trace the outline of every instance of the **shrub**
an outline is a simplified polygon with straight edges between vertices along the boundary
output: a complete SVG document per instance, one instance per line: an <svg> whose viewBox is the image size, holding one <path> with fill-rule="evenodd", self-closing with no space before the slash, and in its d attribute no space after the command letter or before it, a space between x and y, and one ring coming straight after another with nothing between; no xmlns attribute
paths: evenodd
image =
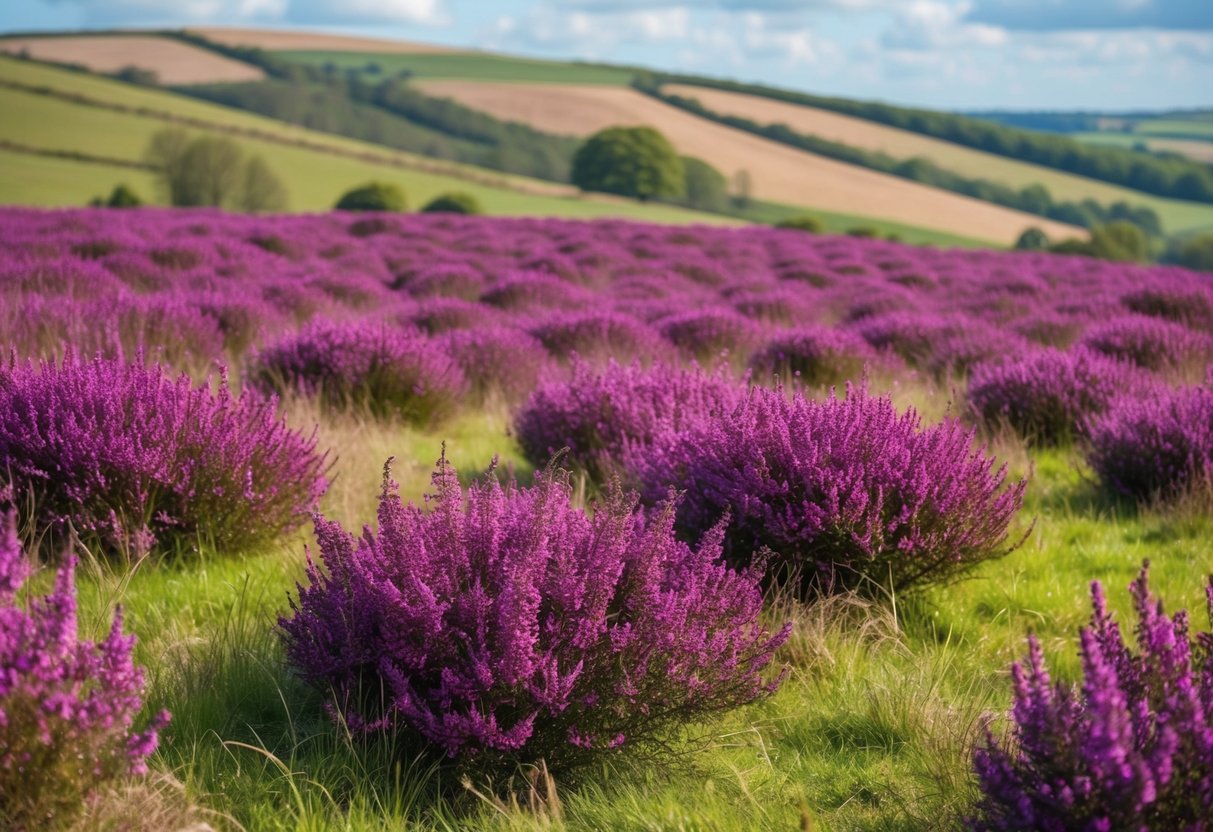
<svg viewBox="0 0 1213 832"><path fill-rule="evenodd" d="M1102 353L1128 361L1153 371L1197 371L1203 377L1205 367L1213 353L1213 339L1202 333L1195 332L1180 324L1157 318L1141 316L1125 316L1091 328L1080 342Z"/></svg>
<svg viewBox="0 0 1213 832"><path fill-rule="evenodd" d="M1124 295L1121 300L1124 305L1134 312L1144 315L1161 318L1180 323L1192 328L1208 331L1213 330L1213 302L1208 291L1194 288L1169 288L1160 286L1142 288Z"/></svg>
<svg viewBox="0 0 1213 832"><path fill-rule="evenodd" d="M685 175L682 160L667 139L652 127L611 127L598 132L585 141L575 154L570 177L572 183L583 190L611 193L643 200L658 198L679 198L685 195Z"/></svg>
<svg viewBox="0 0 1213 832"><path fill-rule="evenodd" d="M1188 488L1208 487L1213 476L1213 389L1204 387L1169 390L1160 387L1152 397L1141 399L1127 397L1116 400L1104 415L1094 420L1089 429L1088 461L1103 484L1115 492L1134 498L1168 497Z"/></svg>
<svg viewBox="0 0 1213 832"><path fill-rule="evenodd" d="M306 681L333 693L328 712L357 733L372 733L406 727L451 756L486 762L544 762L564 770L617 747L653 747L663 730L749 702L775 689L762 675L788 629L773 636L760 625L761 596L754 571L734 572L719 563L720 535L709 536L696 551L673 539L669 505L643 523L632 500L615 488L590 517L572 506L568 473L544 471L533 488L501 485L492 477L462 490L452 467L440 459L429 510L402 504L386 473L378 514L378 536L368 530L356 540L335 523L318 518L316 530L324 571L311 563L292 616L281 618L288 659Z"/></svg>
<svg viewBox="0 0 1213 832"><path fill-rule="evenodd" d="M1034 226L1030 226L1021 233L1014 246L1015 250L1032 251L1042 251L1048 249L1050 244L1050 240L1044 231L1038 227Z"/></svg>
<svg viewBox="0 0 1213 832"><path fill-rule="evenodd" d="M6 829L41 829L65 826L79 814L90 797L117 779L146 773L146 760L157 748L158 732L168 721L167 711L159 714L140 732L132 728L142 705L144 674L132 661L135 637L124 635L121 609L117 612L107 638L99 644L78 639L73 557L60 569L51 592L20 607L16 597L30 570L15 534L15 515L8 515L0 531L0 826Z"/></svg>
<svg viewBox="0 0 1213 832"><path fill-rule="evenodd" d="M980 562L1008 553L1008 526L1022 502L1024 482L1005 489L1005 468L995 470L993 458L972 447L973 434L951 419L924 429L913 409L899 415L890 400L852 391L820 402L779 390L753 388L736 409L723 415L706 415L654 438L649 448L627 448L624 464L639 477L645 498L655 502L672 486L687 493L678 513L678 528L692 540L708 532L722 516L731 516L724 547L732 562L747 563L762 549L773 551L780 578L798 576L803 591L826 592L846 590L902 592L957 577Z"/></svg>
<svg viewBox="0 0 1213 832"><path fill-rule="evenodd" d="M761 339L761 328L752 321L728 310L709 309L701 311L685 312L668 317L657 324L662 335L693 358L706 363L713 363L727 353L743 360Z"/></svg>
<svg viewBox="0 0 1213 832"><path fill-rule="evenodd" d="M425 336L369 319L346 323L319 321L265 348L254 358L247 376L252 384L263 391L283 393L289 391L318 396L325 405L338 408L366 407L375 415L400 417L418 425L430 424L449 416L463 393L465 380L458 366L442 349Z"/></svg>
<svg viewBox="0 0 1213 832"><path fill-rule="evenodd" d="M760 381L776 376L785 378L790 375L803 384L814 387L834 385L850 380L860 380L866 368L878 364L879 356L863 339L848 331L815 327L803 327L780 334L770 341L751 358L750 366L755 378Z"/></svg>
<svg viewBox="0 0 1213 832"><path fill-rule="evenodd" d="M406 197L401 188L393 184L378 182L371 182L350 190L343 194L334 206L335 210L360 211L404 212L407 208Z"/></svg>
<svg viewBox="0 0 1213 832"><path fill-rule="evenodd" d="M1004 421L1030 442L1041 445L1060 445L1072 441L1089 418L1103 413L1115 397L1129 390L1146 386L1141 373L1133 366L1085 349L1080 348L1069 352L1054 350L1036 350L1016 359L993 365L978 365L970 378L968 392L969 403L976 415L989 426Z"/></svg>
<svg viewBox="0 0 1213 832"><path fill-rule="evenodd" d="M1017 335L971 318L953 315L926 314L914 311L900 311L863 318L856 324L856 331L875 348L892 352L912 366L937 374L961 372L980 362L1015 354L1025 343Z"/></svg>
<svg viewBox="0 0 1213 832"><path fill-rule="evenodd" d="M104 203L105 207L116 208L130 208L142 206L143 202L135 192L128 186L124 184L118 184L114 188Z"/></svg>
<svg viewBox="0 0 1213 832"><path fill-rule="evenodd" d="M581 361L574 364L571 380L546 384L534 392L515 418L515 432L526 457L537 465L545 465L555 452L568 448L568 461L600 483L616 468L626 443L641 445L649 441L661 426L675 429L706 412L729 411L740 394L736 385L723 374L709 375L697 369L681 370L658 364L644 370L640 364L621 365L613 361L600 371Z"/></svg>
<svg viewBox="0 0 1213 832"><path fill-rule="evenodd" d="M85 362L69 356L60 363L11 365L0 371L0 469L15 488L17 504L35 506L39 525L58 536L70 529L121 551L144 552L153 546L178 550L204 539L218 546L247 551L302 523L325 488L324 459L315 452L315 441L290 430L276 415L274 402L247 395L234 399L223 382L217 395L182 376L173 380L161 368L97 359Z"/></svg>
<svg viewBox="0 0 1213 832"><path fill-rule="evenodd" d="M703 211L722 212L728 208L729 200L727 180L721 172L705 161L695 157L683 156L681 159L684 173L685 191L683 202L689 207Z"/></svg>
<svg viewBox="0 0 1213 832"><path fill-rule="evenodd" d="M1148 587L1148 562L1130 588L1136 615L1136 655L1125 643L1119 626L1108 611L1101 583L1092 582L1093 613L1090 626L1080 632L1083 683L1078 689L1051 681L1038 640L1030 635L1027 664L1013 664L1013 739L1004 743L988 731L985 744L975 752L974 764L982 794L968 828L985 832L1033 829L1202 830L1213 815L1213 633L1190 634L1186 611L1168 618ZM1206 592L1211 617L1213 613L1213 580Z"/></svg>
<svg viewBox="0 0 1213 832"><path fill-rule="evenodd" d="M453 331L444 335L439 342L460 368L474 391L483 398L497 392L510 402L519 400L533 391L549 361L549 356L541 343L526 332L507 326L494 326L467 330Z"/></svg>
<svg viewBox="0 0 1213 832"><path fill-rule="evenodd" d="M575 354L589 361L605 361L610 359L625 362L641 358L652 359L673 352L654 329L631 317L613 313L598 313L588 312L552 316L531 328L532 334L539 339L554 357L567 360Z"/></svg>
<svg viewBox="0 0 1213 832"><path fill-rule="evenodd" d="M483 210L478 200L472 195L459 192L452 192L437 196L421 209L421 213L444 213L468 215L477 215L482 214Z"/></svg>
<svg viewBox="0 0 1213 832"><path fill-rule="evenodd" d="M824 225L820 218L809 215L800 215L781 220L774 225L779 229L796 230L814 234L821 234L824 230Z"/></svg>

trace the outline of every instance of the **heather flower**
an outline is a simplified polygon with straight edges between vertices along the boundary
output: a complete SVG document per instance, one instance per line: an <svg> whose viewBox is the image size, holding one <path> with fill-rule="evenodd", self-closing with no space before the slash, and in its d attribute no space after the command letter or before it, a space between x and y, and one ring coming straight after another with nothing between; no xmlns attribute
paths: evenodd
<svg viewBox="0 0 1213 832"><path fill-rule="evenodd" d="M668 346L656 332L642 322L626 316L610 313L574 313L567 315L554 315L533 326L530 332L540 340L554 357L567 360L575 354L588 361L604 362L611 359L621 362L629 362L636 359L651 359L670 352Z"/></svg>
<svg viewBox="0 0 1213 832"><path fill-rule="evenodd" d="M1126 396L1116 399L1105 414L1092 420L1089 428L1088 461L1103 485L1120 494L1138 499L1173 496L1187 489L1208 487L1213 479L1213 388L1200 387L1171 390L1159 385L1151 396L1142 398Z"/></svg>
<svg viewBox="0 0 1213 832"><path fill-rule="evenodd" d="M760 625L761 595L755 570L736 572L719 563L720 534L708 535L696 550L673 539L671 505L658 510L644 522L631 499L614 487L589 516L572 506L568 473L546 470L531 489L501 484L491 476L462 490L453 469L441 459L433 479L432 511L402 504L385 470L376 534L368 528L356 539L333 522L317 518L316 531L323 567L311 562L290 616L280 619L289 663L309 682L331 693L328 712L355 733L407 732L420 736L448 755L484 764L546 761L549 768L566 769L618 748L653 747L664 731L757 699L776 687L763 674L789 630L772 635Z"/></svg>
<svg viewBox="0 0 1213 832"><path fill-rule="evenodd" d="M754 378L761 382L776 376L785 381L792 379L811 387L823 387L861 379L866 370L882 363L881 358L862 338L845 330L829 329L818 327L803 327L779 334L751 357L750 366Z"/></svg>
<svg viewBox="0 0 1213 832"><path fill-rule="evenodd" d="M100 541L106 548L141 552L153 543L163 549L189 547L204 539L220 547L248 550L302 523L325 488L325 460L315 451L315 441L289 429L276 414L276 403L249 395L233 398L224 381L216 394L182 376L174 379L158 367L102 360L81 361L69 356L61 363L11 364L0 373L0 469L10 481L17 506L35 505L38 525L59 537L71 531Z"/></svg>
<svg viewBox="0 0 1213 832"><path fill-rule="evenodd" d="M524 331L506 326L493 326L467 330L457 330L445 333L437 342L460 368L472 389L482 398L495 394L502 395L507 401L516 401L525 397L533 390L550 362L549 356L542 343Z"/></svg>
<svg viewBox="0 0 1213 832"><path fill-rule="evenodd" d="M649 447L628 446L624 462L643 485L642 495L656 501L672 486L686 493L678 513L678 528L689 539L698 539L724 516L730 517L724 548L732 562L748 563L761 551L770 550L781 577L797 576L807 589L824 592L846 590L903 592L926 584L953 580L983 561L1008 553L1008 526L1022 503L1024 482L1005 488L1006 475L984 451L973 449L973 434L952 419L924 428L913 409L900 414L889 400L850 390L845 397L816 401L780 390L753 388L735 409L713 414L704 412L654 439Z"/></svg>
<svg viewBox="0 0 1213 832"><path fill-rule="evenodd" d="M1152 387L1134 366L1082 348L1069 351L1037 350L1018 358L991 365L978 365L969 379L968 400L975 414L989 426L1004 422L1029 441L1041 445L1060 445L1072 441L1089 419L1103 413L1116 397L1135 391L1144 392Z"/></svg>
<svg viewBox="0 0 1213 832"><path fill-rule="evenodd" d="M144 675L131 659L136 638L124 634L121 609L116 614L108 636L98 643L78 639L76 615L75 558L71 556L60 570L50 594L18 604L17 593L31 570L16 537L14 515L7 515L0 529L0 825L7 829L41 829L67 824L81 811L89 797L115 779L146 773L146 760L156 749L159 731L169 722L167 711L153 717L141 731L133 728L142 704Z"/></svg>
<svg viewBox="0 0 1213 832"><path fill-rule="evenodd" d="M712 364L725 354L740 356L744 359L761 339L763 331L759 325L727 309L709 309L704 311L681 313L658 322L657 327L664 337L696 360Z"/></svg>
<svg viewBox="0 0 1213 832"><path fill-rule="evenodd" d="M1208 332L1213 331L1213 300L1208 289L1187 287L1182 284L1173 286L1163 285L1142 287L1121 297L1121 301L1128 309L1139 314L1168 320L1180 323L1191 328Z"/></svg>
<svg viewBox="0 0 1213 832"><path fill-rule="evenodd" d="M481 300L491 306L508 310L573 309L590 305L593 297L586 290L543 272L522 271L512 274L484 293Z"/></svg>
<svg viewBox="0 0 1213 832"><path fill-rule="evenodd" d="M661 430L677 430L702 414L728 412L741 394L740 388L722 373L708 374L697 368L686 370L657 364L645 370L640 364L622 365L612 362L599 371L584 362L575 362L570 380L550 382L537 389L515 417L515 432L526 457L537 465L544 465L558 452L567 448L565 462L585 471L597 482L605 482L611 472L616 471L625 444L645 445Z"/></svg>
<svg viewBox="0 0 1213 832"><path fill-rule="evenodd" d="M912 366L938 374L950 372L965 372L969 367L984 361L1009 355L1023 348L1024 342L1016 335L970 318L913 312L896 312L863 319L855 329L870 345L879 350L892 352Z"/></svg>
<svg viewBox="0 0 1213 832"><path fill-rule="evenodd" d="M1113 357L1125 360L1147 369L1160 372L1180 372L1196 370L1196 376L1203 377L1205 367L1213 356L1213 338L1205 334L1196 332L1178 323L1162 319L1142 316L1126 316L1091 328L1082 339L1082 344Z"/></svg>
<svg viewBox="0 0 1213 832"><path fill-rule="evenodd" d="M371 320L348 323L318 322L265 348L254 358L247 376L254 387L271 392L295 391L319 397L327 405L338 407L365 407L377 415L397 416L419 425L431 424L448 416L462 396L466 380L457 364L440 347L422 335Z"/></svg>
<svg viewBox="0 0 1213 832"><path fill-rule="evenodd" d="M1093 613L1090 626L1080 632L1083 683L1077 689L1051 680L1037 639L1030 635L1028 662L1013 665L1012 736L1004 741L987 731L985 743L974 754L974 767L983 794L967 824L972 830L1124 830L1201 832L1213 817L1213 633L1190 634L1185 611L1168 618L1148 588L1148 563L1130 587L1137 620L1135 653L1125 643L1119 626L1108 611L1101 583L1092 582ZM1213 618L1213 579L1207 591L1209 614Z"/></svg>

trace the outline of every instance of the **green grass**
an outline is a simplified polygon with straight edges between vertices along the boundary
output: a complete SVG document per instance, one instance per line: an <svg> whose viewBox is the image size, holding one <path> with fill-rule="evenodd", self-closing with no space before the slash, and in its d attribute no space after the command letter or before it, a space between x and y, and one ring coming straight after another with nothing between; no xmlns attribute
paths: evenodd
<svg viewBox="0 0 1213 832"><path fill-rule="evenodd" d="M610 85L615 86L629 84L635 73L628 69L607 66L540 60L482 53L422 54L381 54L358 52L305 50L275 51L280 57L320 67L330 63L342 70L357 69L370 81L378 77L391 77L405 70L420 78ZM379 73L366 72L366 68L371 62L379 66Z"/></svg>
<svg viewBox="0 0 1213 832"><path fill-rule="evenodd" d="M95 196L107 196L117 183L126 183L143 197L150 197L155 191L155 183L151 173L113 166L37 156L0 149L0 203L48 207L82 205Z"/></svg>
<svg viewBox="0 0 1213 832"><path fill-rule="evenodd" d="M785 219L807 215L820 218L825 232L841 234L859 227L875 229L882 236L896 235L903 242L919 245L932 245L940 247L969 248L991 248L996 246L986 241L936 230L910 226L896 222L848 214L836 213L756 201L745 213L746 219L765 224L773 224Z"/></svg>
<svg viewBox="0 0 1213 832"><path fill-rule="evenodd" d="M151 668L150 707L170 707L175 715L154 765L184 781L189 799L225 814L249 830L606 830L906 830L952 828L973 797L968 758L982 713L1003 711L1009 701L1006 667L1022 654L1025 634L1034 630L1062 678L1076 678L1076 630L1088 619L1088 581L1104 580L1112 607L1124 616L1128 609L1126 587L1145 557L1153 561L1152 583L1171 610L1186 605L1203 627L1201 594L1213 517L1111 505L1101 500L1075 453L1059 451L1029 455L1013 443L1002 443L1015 471L1033 474L1020 529L1035 521L1024 547L1004 559L986 564L966 582L897 601L895 610L846 599L805 609L784 602L771 619L795 618L795 632L781 655L791 674L776 697L734 713L692 738L673 738L683 752L673 763L655 767L624 755L572 785L556 781L557 801L526 808L527 799L494 798L491 784L474 783L481 797L461 787L456 776L404 740L368 742L347 738L322 716L320 696L302 687L284 668L273 625L303 567L304 531L257 556L239 560L208 552L196 561L158 567L145 563L127 580L94 568L81 579L82 620L99 632L113 603L125 604L130 629L140 635L139 658ZM470 414L431 433L346 416L321 419L321 443L338 448L337 480L324 508L350 526L371 518L383 458L396 454L395 475L410 498L422 494L441 440L464 474L481 469L495 452L524 468L502 413ZM319 413L296 403L292 420L305 425ZM920 403L933 412L942 393Z"/></svg>

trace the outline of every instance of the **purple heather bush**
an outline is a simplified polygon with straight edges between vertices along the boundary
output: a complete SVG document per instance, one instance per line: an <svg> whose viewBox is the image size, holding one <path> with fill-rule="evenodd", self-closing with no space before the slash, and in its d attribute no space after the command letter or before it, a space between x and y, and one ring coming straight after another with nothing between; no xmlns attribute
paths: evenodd
<svg viewBox="0 0 1213 832"><path fill-rule="evenodd" d="M1129 310L1144 315L1165 319L1183 324L1191 328L1208 332L1213 331L1213 299L1208 288L1195 288L1180 284L1172 286L1163 285L1141 288L1122 296L1121 301Z"/></svg>
<svg viewBox="0 0 1213 832"><path fill-rule="evenodd" d="M673 352L657 332L643 322L632 317L613 313L590 313L552 315L531 327L531 333L542 342L554 358L567 361L575 355L592 362L603 363L611 359L624 363L639 359L653 360L662 357L670 357Z"/></svg>
<svg viewBox="0 0 1213 832"><path fill-rule="evenodd" d="M325 460L315 449L315 441L288 428L276 413L276 402L251 395L232 397L224 379L216 395L206 386L196 388L186 375L174 379L159 367L97 359L82 361L68 355L61 363L11 364L0 369L0 471L12 487L17 507L33 506L38 527L60 540L71 532L101 543L104 549L139 554L151 548L180 550L205 541L222 548L245 551L267 542L304 521L325 488Z"/></svg>
<svg viewBox="0 0 1213 832"><path fill-rule="evenodd" d="M739 358L743 361L762 339L763 326L725 308L681 313L657 322L656 326L664 337L694 359L709 364L714 363L726 354Z"/></svg>
<svg viewBox="0 0 1213 832"><path fill-rule="evenodd" d="M420 270L405 281L403 285L410 296L419 299L437 297L459 298L473 302L479 298L484 289L484 277L480 272L466 264L437 264Z"/></svg>
<svg viewBox="0 0 1213 832"><path fill-rule="evenodd" d="M1092 420L1088 430L1087 460L1103 485L1115 493L1136 499L1169 498L1188 490L1213 488L1213 387L1195 387L1170 390L1159 386L1152 396L1146 398L1127 396L1117 398L1103 415Z"/></svg>
<svg viewBox="0 0 1213 832"><path fill-rule="evenodd" d="M505 310L526 311L547 309L552 310L567 310L592 306L593 296L580 287L543 272L521 271L509 275L483 294L481 300L490 306Z"/></svg>
<svg viewBox="0 0 1213 832"><path fill-rule="evenodd" d="M522 400L533 391L550 362L549 355L540 341L522 330L506 326L497 325L469 330L455 330L440 336L438 343L452 358L460 368L472 389L482 398L498 395L511 402Z"/></svg>
<svg viewBox="0 0 1213 832"><path fill-rule="evenodd" d="M777 377L785 383L797 383L812 387L820 387L861 380L867 370L887 362L865 341L850 331L809 326L787 331L775 337L751 357L750 368L756 381L763 383Z"/></svg>
<svg viewBox="0 0 1213 832"><path fill-rule="evenodd" d="M1189 374L1203 379L1206 367L1213 357L1213 338L1171 321L1138 315L1127 316L1094 326L1088 330L1081 343L1095 350L1156 372Z"/></svg>
<svg viewBox="0 0 1213 832"><path fill-rule="evenodd" d="M406 317L410 323L431 334L438 334L454 330L473 329L498 324L503 318L502 314L496 309L479 303L452 298L435 298L423 302L415 309L408 312Z"/></svg>
<svg viewBox="0 0 1213 832"><path fill-rule="evenodd" d="M976 416L990 428L1005 423L1030 442L1039 445L1064 445L1074 440L1089 419L1103 413L1118 396L1137 392L1142 393L1157 386L1149 384L1146 374L1135 366L1083 348L1076 348L1067 352L1048 349L1035 350L1003 362L977 366L969 380L968 401Z"/></svg>
<svg viewBox="0 0 1213 832"><path fill-rule="evenodd" d="M731 413L706 413L656 437L648 447L627 447L624 462L643 485L642 494L650 501L659 500L671 486L686 493L678 513L678 528L691 541L704 535L724 516L731 517L725 540L726 553L733 562L746 563L764 550L770 550L779 579L799 579L801 590L810 593L855 589L865 593L900 592L956 578L979 563L1008 553L1008 528L1023 499L1024 481L1006 487L1005 468L997 469L993 458L973 446L973 434L951 419L924 428L913 409L900 414L889 399L849 390L845 397L814 401L796 393L755 387Z"/></svg>
<svg viewBox="0 0 1213 832"><path fill-rule="evenodd" d="M638 363L623 365L613 362L599 370L582 361L574 362L571 379L547 383L535 390L515 418L515 432L526 457L536 465L545 465L557 452L568 449L564 462L588 473L595 482L604 483L612 473L619 473L620 456L626 444L645 446L659 430L676 430L708 414L728 413L741 397L742 388L721 371L710 374L697 368L681 369L659 364L646 368Z"/></svg>
<svg viewBox="0 0 1213 832"><path fill-rule="evenodd" d="M31 569L17 539L15 515L9 514L0 521L0 827L12 830L61 828L82 812L90 796L118 779L147 773L146 760L157 748L158 732L168 721L167 711L159 714L142 730L133 729L142 705L144 674L132 661L135 638L124 634L121 610L116 614L108 636L98 644L78 638L74 556L60 569L50 594L18 602L17 596Z"/></svg>
<svg viewBox="0 0 1213 832"><path fill-rule="evenodd" d="M1202 832L1213 819L1213 632L1190 634L1187 612L1168 617L1148 589L1148 563L1130 587L1136 615L1136 653L1125 642L1118 624L1109 612L1100 582L1092 582L1093 615L1090 626L1080 632L1083 683L1077 689L1051 680L1038 639L1030 636L1028 661L1013 665L1012 737L1004 741L988 731L984 746L975 751L974 764L982 794L968 828L981 832L1096 830L1140 830L1144 832ZM1213 617L1213 579L1207 593L1209 613Z"/></svg>
<svg viewBox="0 0 1213 832"><path fill-rule="evenodd" d="M356 733L406 732L419 735L445 754L478 764L546 762L551 769L566 770L617 748L654 747L665 731L757 699L776 687L764 672L789 629L771 635L761 624L760 576L754 570L734 571L720 563L720 533L709 534L696 550L674 540L670 505L642 520L633 500L614 487L589 516L572 505L568 473L549 470L539 475L533 488L503 485L491 476L462 490L452 467L440 459L428 510L402 503L386 472L375 534L368 528L357 539L333 522L317 518L316 530L323 568L311 562L292 615L281 619L289 662L307 682L331 692L328 713Z"/></svg>
<svg viewBox="0 0 1213 832"><path fill-rule="evenodd" d="M458 365L440 346L420 333L379 321L365 319L346 323L320 321L265 348L253 360L246 378L260 390L282 393L292 391L318 396L327 406L368 408L375 415L398 417L419 425L434 424L450 415L463 395L466 382Z"/></svg>

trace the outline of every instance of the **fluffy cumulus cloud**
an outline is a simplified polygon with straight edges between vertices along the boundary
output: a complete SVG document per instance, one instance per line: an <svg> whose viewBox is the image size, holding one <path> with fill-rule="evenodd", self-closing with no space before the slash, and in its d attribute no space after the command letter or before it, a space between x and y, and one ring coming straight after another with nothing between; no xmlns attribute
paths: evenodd
<svg viewBox="0 0 1213 832"><path fill-rule="evenodd" d="M136 26L205 23L274 23L304 25L399 24L442 25L451 21L443 0L342 0L338 3L328 0L175 0L170 3L159 0L45 0L49 5L69 8L78 12L85 26Z"/></svg>

